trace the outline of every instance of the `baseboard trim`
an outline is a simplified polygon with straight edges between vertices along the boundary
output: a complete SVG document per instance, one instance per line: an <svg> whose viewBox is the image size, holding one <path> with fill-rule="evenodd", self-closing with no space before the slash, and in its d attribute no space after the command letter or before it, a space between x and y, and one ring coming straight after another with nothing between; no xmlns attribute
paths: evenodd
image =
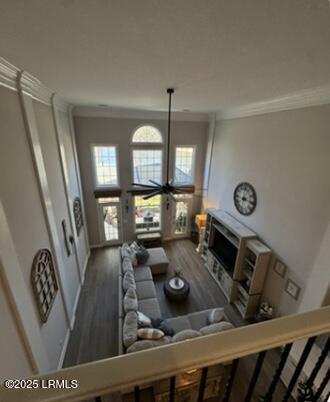
<svg viewBox="0 0 330 402"><path fill-rule="evenodd" d="M70 328L68 328L63 345L59 361L57 369L58 370L62 369L63 367L64 360L66 352L70 337L71 332Z"/></svg>
<svg viewBox="0 0 330 402"><path fill-rule="evenodd" d="M85 275L87 268L89 260L91 254L90 249L89 249L85 259L82 275L82 285L83 285L85 277Z"/></svg>
<svg viewBox="0 0 330 402"><path fill-rule="evenodd" d="M100 243L98 244L90 245L90 249L95 249L104 247L104 244Z"/></svg>

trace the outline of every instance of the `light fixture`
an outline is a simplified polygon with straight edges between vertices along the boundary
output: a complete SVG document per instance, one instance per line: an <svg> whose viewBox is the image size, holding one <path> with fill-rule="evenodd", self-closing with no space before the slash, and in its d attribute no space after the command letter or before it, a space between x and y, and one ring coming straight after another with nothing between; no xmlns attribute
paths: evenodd
<svg viewBox="0 0 330 402"><path fill-rule="evenodd" d="M174 92L174 88L168 88L167 92L169 96L168 119L167 151L166 176L166 181L163 185L153 180L149 180L150 184L146 184L132 183L132 185L144 188L151 191L142 198L146 200L160 194L164 194L169 195L175 202L176 200L174 196L176 194L194 193L195 187L193 186L174 186L174 179L169 179L170 155L170 150L171 142L170 144L171 128L171 115L172 99L172 95Z"/></svg>

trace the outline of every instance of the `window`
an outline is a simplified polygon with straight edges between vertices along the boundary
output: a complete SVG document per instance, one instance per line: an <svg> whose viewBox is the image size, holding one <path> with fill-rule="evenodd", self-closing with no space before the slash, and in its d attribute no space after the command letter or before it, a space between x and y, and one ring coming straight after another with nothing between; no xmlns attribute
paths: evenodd
<svg viewBox="0 0 330 402"><path fill-rule="evenodd" d="M152 126L142 126L135 131L133 135L132 142L135 143L162 143L162 136L159 130Z"/></svg>
<svg viewBox="0 0 330 402"><path fill-rule="evenodd" d="M143 184L151 184L148 180L153 180L157 182L157 183L161 183L162 179L162 150L158 150L154 149L145 150L135 149L133 152L133 171L134 183Z"/></svg>
<svg viewBox="0 0 330 402"><path fill-rule="evenodd" d="M117 150L115 146L93 146L92 152L93 154L94 166L96 187L113 187L118 186L117 161Z"/></svg>
<svg viewBox="0 0 330 402"><path fill-rule="evenodd" d="M160 230L161 224L161 196L157 195L145 201L141 196L134 196L135 206L135 227L137 232L145 232L155 230Z"/></svg>
<svg viewBox="0 0 330 402"><path fill-rule="evenodd" d="M194 178L195 153L195 147L186 147L180 146L176 147L175 156L175 183L182 185L188 185L193 184Z"/></svg>

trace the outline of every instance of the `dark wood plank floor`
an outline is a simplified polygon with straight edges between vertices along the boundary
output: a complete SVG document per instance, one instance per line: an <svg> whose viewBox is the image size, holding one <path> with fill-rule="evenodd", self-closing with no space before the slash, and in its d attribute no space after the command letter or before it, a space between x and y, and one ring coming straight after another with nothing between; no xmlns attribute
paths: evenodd
<svg viewBox="0 0 330 402"><path fill-rule="evenodd" d="M85 281L80 298L77 310L75 326L70 338L64 362L64 367L75 365L118 355L118 283L117 276L119 265L118 247L109 247L92 250L91 257L87 269ZM225 307L226 315L235 326L240 326L245 324L236 309L229 304L218 286L204 267L204 262L195 250L195 246L190 240L184 239L166 243L163 245L170 263L168 275L160 275L155 277L155 284L160 307L164 318L181 315L214 307ZM167 276L172 276L174 268L179 266L183 269L185 277L189 282L191 287L189 298L181 304L170 302L165 296L163 290L163 284Z"/></svg>
<svg viewBox="0 0 330 402"><path fill-rule="evenodd" d="M93 250L87 269L86 276L77 311L75 326L70 338L64 363L64 367L80 364L118 355L118 283L117 278L119 266L119 256L117 246ZM195 251L195 245L189 240L185 239L168 242L163 246L169 259L170 267L168 274L154 277L157 295L164 318L180 315L218 306L225 307L226 315L236 327L247 324L240 316L236 309L228 303L220 289L205 268L203 260ZM181 304L171 302L167 300L163 292L163 284L166 277L173 275L173 269L178 266L183 268L185 278L190 282L191 290L188 300ZM250 356L241 360L238 369L232 395L231 402L239 402L243 401L256 360L256 356ZM257 396L264 393L271 380L279 357L279 351L275 350L267 353L263 369L259 377L253 401L257 402ZM281 400L285 387L279 382L273 401ZM150 399L145 398L145 402Z"/></svg>

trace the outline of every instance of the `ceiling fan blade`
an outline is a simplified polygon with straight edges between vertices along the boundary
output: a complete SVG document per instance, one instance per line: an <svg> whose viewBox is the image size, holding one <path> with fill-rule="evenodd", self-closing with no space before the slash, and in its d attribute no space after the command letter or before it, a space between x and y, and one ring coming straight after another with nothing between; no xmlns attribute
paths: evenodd
<svg viewBox="0 0 330 402"><path fill-rule="evenodd" d="M162 188L162 185L153 180L149 179L149 182L153 183L154 185L160 188L161 186Z"/></svg>
<svg viewBox="0 0 330 402"><path fill-rule="evenodd" d="M155 191L154 191L149 194L146 195L142 197L144 199L142 200L147 200L153 197L162 193L162 191L163 190L159 189Z"/></svg>
<svg viewBox="0 0 330 402"><path fill-rule="evenodd" d="M159 187L159 185L156 186L158 187L154 186L153 186L145 184L131 183L132 185L141 187L146 188L155 189Z"/></svg>
<svg viewBox="0 0 330 402"><path fill-rule="evenodd" d="M177 191L184 193L194 193L195 191L195 186L174 186L174 190Z"/></svg>
<svg viewBox="0 0 330 402"><path fill-rule="evenodd" d="M173 189L173 193L183 194L186 193L186 192L182 190L175 187Z"/></svg>

